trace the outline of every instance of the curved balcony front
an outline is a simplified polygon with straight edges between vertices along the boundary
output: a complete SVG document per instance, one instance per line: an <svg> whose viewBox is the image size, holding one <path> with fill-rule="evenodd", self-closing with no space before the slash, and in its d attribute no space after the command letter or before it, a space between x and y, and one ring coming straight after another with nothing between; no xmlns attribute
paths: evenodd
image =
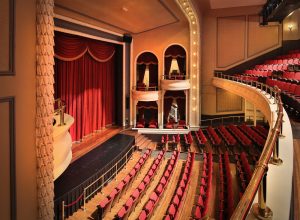
<svg viewBox="0 0 300 220"><path fill-rule="evenodd" d="M173 75L175 76L164 75L162 80L161 81L161 88L164 90L176 91L181 90L186 90L190 89L190 79L189 79L184 75Z"/></svg>
<svg viewBox="0 0 300 220"><path fill-rule="evenodd" d="M136 101L159 101L157 100L161 99L161 90L157 90L159 89L156 87L143 87L141 88L134 86L132 90L132 98Z"/></svg>

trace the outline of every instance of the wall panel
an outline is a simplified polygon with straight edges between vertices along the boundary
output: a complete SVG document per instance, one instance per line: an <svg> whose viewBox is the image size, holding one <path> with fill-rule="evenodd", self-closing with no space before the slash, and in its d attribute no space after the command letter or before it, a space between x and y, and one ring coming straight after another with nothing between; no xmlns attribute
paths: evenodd
<svg viewBox="0 0 300 220"><path fill-rule="evenodd" d="M247 44L248 49L247 56L250 57L260 53L264 51L279 45L279 25L260 26L259 23L259 16L257 15L249 15L248 18L248 46Z"/></svg>
<svg viewBox="0 0 300 220"><path fill-rule="evenodd" d="M14 220L16 216L15 213L16 208L15 205L15 152L14 121L14 98L0 98L0 147L0 159L1 163L0 170L0 178L1 182L0 187L0 193L1 197L0 202L0 213L1 219L7 219Z"/></svg>
<svg viewBox="0 0 300 220"><path fill-rule="evenodd" d="M13 57L14 37L14 1L12 0L1 0L0 3L0 25L1 23L0 30L0 76L3 75L14 75L13 70L14 72L13 65L13 61L14 55Z"/></svg>
<svg viewBox="0 0 300 220"><path fill-rule="evenodd" d="M217 20L217 67L222 68L226 67L243 60L245 58L245 54L246 30L246 16L234 16L232 17L218 17Z"/></svg>
<svg viewBox="0 0 300 220"><path fill-rule="evenodd" d="M229 92L222 89L217 88L216 98L216 102L217 112L221 112L238 111L242 111L242 99L241 97Z"/></svg>

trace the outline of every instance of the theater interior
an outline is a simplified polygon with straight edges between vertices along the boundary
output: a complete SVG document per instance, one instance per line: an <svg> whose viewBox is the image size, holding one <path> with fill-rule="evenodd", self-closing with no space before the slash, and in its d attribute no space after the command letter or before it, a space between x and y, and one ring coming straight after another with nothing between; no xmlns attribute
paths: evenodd
<svg viewBox="0 0 300 220"><path fill-rule="evenodd" d="M0 181L0 215L3 220L38 220L129 219L197 219L244 219L283 220L300 218L300 0L98 0L0 0Z"/></svg>

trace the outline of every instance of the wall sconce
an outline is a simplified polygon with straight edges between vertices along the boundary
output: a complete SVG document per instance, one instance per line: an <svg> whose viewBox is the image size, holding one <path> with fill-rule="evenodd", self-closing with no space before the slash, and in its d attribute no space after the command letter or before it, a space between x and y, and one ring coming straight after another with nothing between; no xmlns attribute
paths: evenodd
<svg viewBox="0 0 300 220"><path fill-rule="evenodd" d="M290 23L288 26L289 31L292 31L293 27L292 23L291 25Z"/></svg>

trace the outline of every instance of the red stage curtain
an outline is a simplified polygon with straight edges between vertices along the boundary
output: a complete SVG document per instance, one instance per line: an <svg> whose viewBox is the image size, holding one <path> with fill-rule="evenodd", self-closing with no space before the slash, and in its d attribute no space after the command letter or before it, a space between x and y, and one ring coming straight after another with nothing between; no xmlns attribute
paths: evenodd
<svg viewBox="0 0 300 220"><path fill-rule="evenodd" d="M66 112L74 117L75 122L70 131L73 141L80 140L85 136L110 124L113 124L115 119L115 92L114 79L115 75L114 70L114 57L115 49L112 44L106 43L72 35L55 32L55 68L56 80L55 84L56 88L56 97L62 99L66 105Z"/></svg>

